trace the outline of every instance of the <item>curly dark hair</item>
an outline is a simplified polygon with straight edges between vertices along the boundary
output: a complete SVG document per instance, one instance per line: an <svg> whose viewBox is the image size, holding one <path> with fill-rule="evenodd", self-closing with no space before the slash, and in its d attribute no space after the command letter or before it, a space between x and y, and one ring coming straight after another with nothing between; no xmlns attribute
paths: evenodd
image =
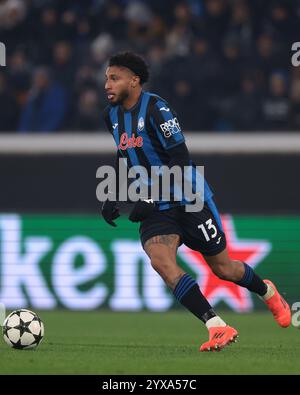
<svg viewBox="0 0 300 395"><path fill-rule="evenodd" d="M140 83L141 85L148 81L149 77L149 73L147 64L142 57L132 52L121 52L110 57L109 62L109 66L116 66L125 67L129 69L136 75L140 78Z"/></svg>

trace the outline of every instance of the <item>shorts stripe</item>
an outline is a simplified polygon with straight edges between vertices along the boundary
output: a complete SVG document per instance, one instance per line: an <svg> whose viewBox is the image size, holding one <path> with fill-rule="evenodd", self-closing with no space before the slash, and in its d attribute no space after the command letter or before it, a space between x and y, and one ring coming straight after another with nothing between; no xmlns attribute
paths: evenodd
<svg viewBox="0 0 300 395"><path fill-rule="evenodd" d="M206 202L209 208L213 214L214 217L217 222L218 225L221 231L224 233L223 227L222 226L222 222L217 208L213 200L214 199L210 199L206 201Z"/></svg>

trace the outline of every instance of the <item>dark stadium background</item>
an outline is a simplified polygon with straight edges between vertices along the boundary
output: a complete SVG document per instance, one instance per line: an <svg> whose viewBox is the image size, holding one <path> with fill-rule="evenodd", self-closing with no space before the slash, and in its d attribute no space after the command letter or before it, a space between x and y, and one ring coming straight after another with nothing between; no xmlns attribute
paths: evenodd
<svg viewBox="0 0 300 395"><path fill-rule="evenodd" d="M63 0L0 0L0 41L6 46L6 66L0 68L0 301L10 310L21 307L37 310L46 317L45 361L55 344L57 335L63 345L72 348L77 339L88 344L107 341L108 347L113 341L108 334L117 335L117 326L124 326L130 345L130 322L147 323L145 327L151 328L152 314L155 325L172 331L170 323L179 323L182 312L177 304L150 304L158 300L154 285L145 286L145 278L151 277L138 247L138 229L127 221L128 206L123 206L123 216L116 231L105 224L100 215L101 205L96 198L96 171L99 166L114 163L115 149L113 140L104 127L102 112L107 103L103 87L108 57L118 51L133 50L144 56L150 68L150 81L144 88L164 97L176 111L193 158L197 164L205 166L205 174L214 191L217 205L229 227L232 243L269 243L265 255L255 262L258 274L274 280L291 304L300 300L300 182L300 68L292 65L292 44L300 41L300 0ZM253 322L262 322L266 332L273 332L271 317L252 312L249 318L230 313L265 309L259 299L248 295L238 308L225 293L218 304L245 332L256 332ZM156 370L133 356L131 360L137 363L126 370L118 359L100 365L105 373L145 372L173 372L158 364ZM65 360L65 353L57 372L94 372L87 356L77 367ZM52 248L36 263L24 260L35 242L37 247L47 239ZM266 362L256 360L254 339L250 354L245 351L245 365L266 366ZM62 252L71 242L75 252L72 260L63 261ZM54 372L52 367L37 360L34 369L39 372ZM195 364L192 360L183 371L179 364L174 372L195 373ZM283 361L281 367L269 365L269 372L274 373L289 369L289 363ZM80 331L86 333L85 321L93 325L90 339L82 340ZM122 315L110 317L110 311L136 311L136 317ZM121 283L129 292L123 306L118 291ZM180 256L182 265L195 276L197 272L184 258L184 254ZM96 310L91 312L63 313L60 308L74 310ZM103 339L94 325L102 318ZM127 269L122 262L126 253L132 253ZM157 316L157 311L173 310L170 316ZM123 349L120 340L121 360L127 356L128 349ZM293 332L293 345L299 348L299 338ZM118 251L119 243L126 243L127 252ZM96 264L89 249L99 252ZM281 345L289 340L273 334ZM14 367L14 360L8 355L11 361L3 371ZM247 374L242 362L235 369ZM114 355L116 349L112 348L105 355ZM154 355L153 366L162 355ZM170 339L177 345L176 332ZM25 372L20 358L19 372ZM28 274L22 268L22 264L32 271ZM100 286L106 295L100 298ZM138 325L133 332L139 338ZM275 352L278 362L283 357ZM239 363L233 354L232 363ZM61 325L65 338L58 330ZM291 361L292 350L286 357ZM25 371L31 373L30 363ZM169 300L165 289L165 303ZM153 344L157 341L148 334Z"/></svg>
<svg viewBox="0 0 300 395"><path fill-rule="evenodd" d="M250 134L254 142L260 133L288 135L292 132L298 135L300 126L300 67L293 67L291 61L293 43L300 39L300 1L192 0L183 1L69 0L2 0L0 4L0 41L6 45L7 67L0 67L0 134L16 136L21 146L28 133L52 134L54 141L56 135L96 133L100 151L86 154L85 150L57 158L55 148L45 156L36 149L34 156L25 155L18 149L8 151L3 142L0 160L1 179L6 191L0 197L1 210L15 210L28 212L77 210L97 213L99 205L94 196L95 183L94 170L100 163L112 163L113 149L101 152L102 141L109 139L101 115L106 103L103 84L107 58L116 51L131 49L145 56L151 71L151 79L145 89L156 92L168 100L177 112L184 131L191 132L188 142L193 146L193 136L213 133L230 142L241 141L233 154L220 151L216 154L203 150L193 153L198 164L205 165L208 178L216 192L216 196L220 210L235 213L297 213L299 189L298 177L299 157L296 146L291 142L289 155L270 150L265 158L265 151L254 157L247 152L247 144L240 140L240 134ZM67 147L71 143L69 139L56 143Z"/></svg>
<svg viewBox="0 0 300 395"><path fill-rule="evenodd" d="M299 131L300 79L299 69L291 66L291 44L299 40L299 1L255 0L170 0L166 1L150 0L133 1L123 0L1 0L0 5L0 40L7 45L7 69L1 69L0 90L0 131L5 132L30 132L93 131L97 133L103 128L103 121L99 116L99 109L105 105L103 86L105 63L109 55L119 50L132 49L145 56L151 68L151 80L146 89L157 91L175 107L185 130L226 132L231 131ZM41 115L39 109L46 97L50 98L44 108L48 114ZM38 89L49 77L50 81L48 89ZM28 117L28 111L33 108L33 115Z"/></svg>

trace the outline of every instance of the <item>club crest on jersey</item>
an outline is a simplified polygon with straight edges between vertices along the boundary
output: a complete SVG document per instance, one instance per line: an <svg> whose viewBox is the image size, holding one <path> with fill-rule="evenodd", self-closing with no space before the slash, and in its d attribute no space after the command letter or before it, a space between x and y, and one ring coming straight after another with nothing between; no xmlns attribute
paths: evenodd
<svg viewBox="0 0 300 395"><path fill-rule="evenodd" d="M159 125L163 133L165 138L168 138L175 134L180 132L181 130L179 123L176 117L174 118L169 120Z"/></svg>
<svg viewBox="0 0 300 395"><path fill-rule="evenodd" d="M141 136L135 137L135 136L134 132L130 138L126 132L124 132L120 137L120 142L118 146L119 149L123 150L127 150L128 148L132 148L141 147L143 144L143 137Z"/></svg>
<svg viewBox="0 0 300 395"><path fill-rule="evenodd" d="M143 117L140 117L138 123L138 130L141 131L144 129L144 125L145 125Z"/></svg>

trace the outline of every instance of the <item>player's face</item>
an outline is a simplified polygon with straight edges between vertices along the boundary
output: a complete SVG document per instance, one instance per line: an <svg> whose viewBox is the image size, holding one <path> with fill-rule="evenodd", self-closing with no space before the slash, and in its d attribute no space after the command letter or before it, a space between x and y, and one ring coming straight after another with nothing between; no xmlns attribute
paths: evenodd
<svg viewBox="0 0 300 395"><path fill-rule="evenodd" d="M105 88L107 95L108 100L111 105L115 105L122 104L130 95L132 84L135 77L131 71L126 68L113 66L107 68L106 73L106 79Z"/></svg>

